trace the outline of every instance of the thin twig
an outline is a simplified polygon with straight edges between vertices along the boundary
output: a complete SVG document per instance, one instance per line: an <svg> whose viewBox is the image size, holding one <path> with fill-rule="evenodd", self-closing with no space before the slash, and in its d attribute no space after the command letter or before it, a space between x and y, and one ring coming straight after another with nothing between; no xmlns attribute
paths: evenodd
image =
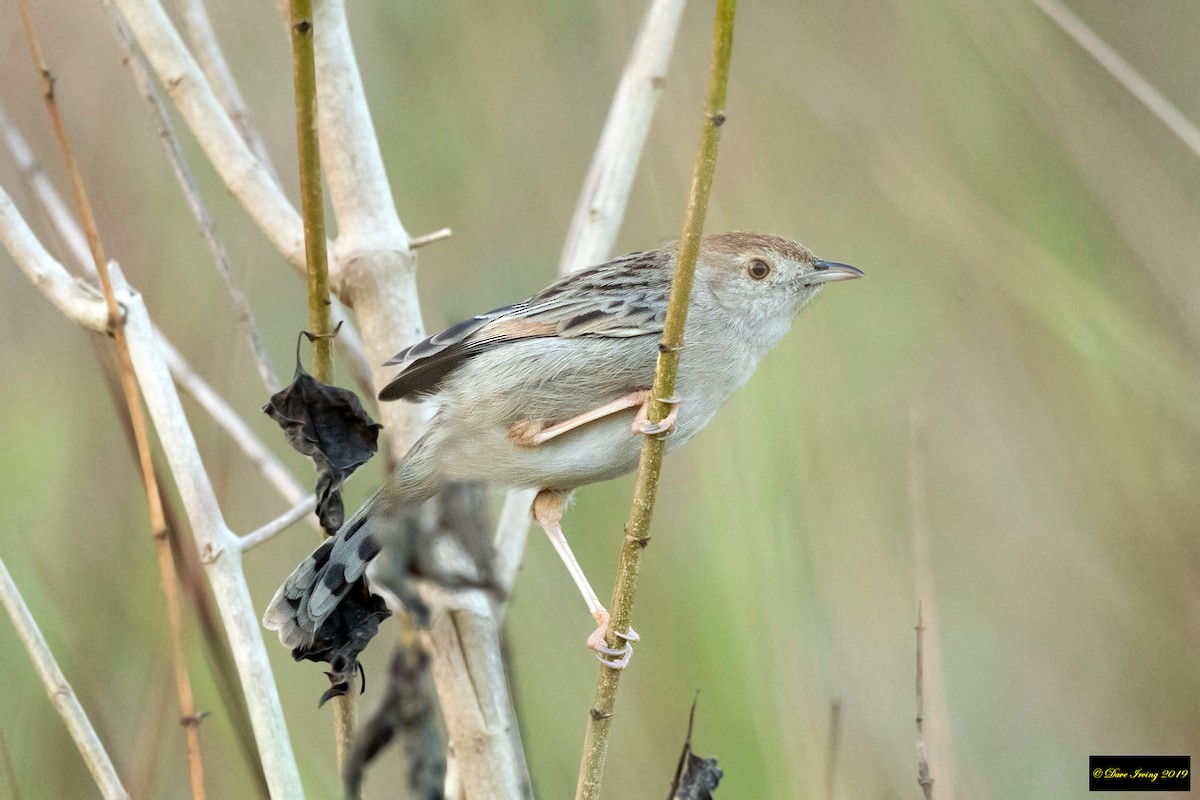
<svg viewBox="0 0 1200 800"><path fill-rule="evenodd" d="M625 214L628 199L673 49L685 0L654 0L646 11L614 96L567 234L559 264L559 274L563 275L603 261L610 255ZM507 493L494 538L495 548L496 580L507 596L511 591L517 568L522 560L531 520L529 512L536 490L513 490ZM502 617L504 606L502 602L497 608Z"/></svg>
<svg viewBox="0 0 1200 800"><path fill-rule="evenodd" d="M99 294L90 292L61 268L15 211L6 195L0 193L0 236L18 264L67 316L90 330L104 333L107 325L107 313L103 299ZM287 502L295 505L307 492L274 454L221 396L200 377L163 332L155 327L164 356L176 381L213 419ZM51 225L84 272L94 275L94 268L85 238L79 225L33 156L20 132L13 126L0 105L0 132L23 177L48 218ZM344 327L338 341L348 334ZM64 308L64 304L74 304L77 308Z"/></svg>
<svg viewBox="0 0 1200 800"><path fill-rule="evenodd" d="M910 526L913 542L914 580L918 605L918 749L921 764L932 760L938 767L938 777L944 796L954 796L954 778L949 743L949 725L938 634L936 595L930 563L930 524L925 473L922 455L924 451L923 430L918 412L914 408L910 410L910 437L908 471ZM924 721L932 722L929 737L925 736ZM925 627L926 617L932 627ZM929 699L927 711L925 700L927 695ZM929 679L926 693L926 674Z"/></svg>
<svg viewBox="0 0 1200 800"><path fill-rule="evenodd" d="M164 87L225 184L280 253L300 272L305 270L304 236L301 218L284 194L268 168L254 155L222 107L207 80L157 0L114 0L122 12L139 45Z"/></svg>
<svg viewBox="0 0 1200 800"><path fill-rule="evenodd" d="M1035 5L1073 39L1174 134L1195 156L1200 156L1200 129L1185 116L1131 65L1097 34L1069 10L1056 0L1034 0Z"/></svg>
<svg viewBox="0 0 1200 800"><path fill-rule="evenodd" d="M921 787L926 800L932 800L934 779L930 775L926 749L926 743L924 727L924 688L923 635L925 630L922 614L922 604L918 600L918 611L916 627L916 671L915 690L916 712L915 722L916 726L916 741L918 760L918 783Z"/></svg>
<svg viewBox="0 0 1200 800"><path fill-rule="evenodd" d="M370 361L376 366L424 335L416 283L416 261L408 234L399 218L355 57L343 0L324 0L315 7L318 106L323 165L339 233L334 250L333 285L343 300L354 308ZM455 769L467 796L518 798L529 795L527 770L499 650L499 633L488 593L480 590L444 591L422 586L422 597L431 610L430 631L423 637L431 656L431 667L453 752L462 757ZM398 461L416 439L428 415L427 407L391 402L380 407L389 453ZM390 369L375 366L372 370L375 385L382 386L392 377Z"/></svg>
<svg viewBox="0 0 1200 800"><path fill-rule="evenodd" d="M615 94L579 198L560 260L559 273L565 274L605 260L609 254L623 218L635 174L658 100L661 94L684 6L686 0L656 0L647 10Z"/></svg>
<svg viewBox="0 0 1200 800"><path fill-rule="evenodd" d="M203 0L177 0L176 4L187 36L198 61L223 108L244 140L264 167L278 183L266 146L250 118L250 114L226 60L213 28Z"/></svg>
<svg viewBox="0 0 1200 800"><path fill-rule="evenodd" d="M840 752L841 734L841 713L842 709L840 701L836 700L830 704L829 734L825 770L824 796L825 800L834 800L835 794L838 756Z"/></svg>
<svg viewBox="0 0 1200 800"><path fill-rule="evenodd" d="M651 396L650 421L662 421L669 412L669 405L662 400L673 397L695 266L700 245L725 112L736 0L722 0L717 4L712 60L705 119L671 290ZM617 647L618 641L613 631L625 631L631 628L632 607L635 597L642 553L649 540L649 527L655 501L665 442L658 436L644 437L632 504L626 526L606 636L608 647ZM621 670L602 665L589 717L576 794L577 800L594 800L599 797Z"/></svg>
<svg viewBox="0 0 1200 800"><path fill-rule="evenodd" d="M409 243L410 248L414 250L425 247L431 244L442 241L451 237L453 232L450 228L446 227L426 234L412 238Z"/></svg>
<svg viewBox="0 0 1200 800"><path fill-rule="evenodd" d="M196 546L218 604L237 668L271 796L300 800L303 791L256 614L248 591L236 538L225 523L159 344L160 340L140 295L131 289L117 270L112 270L116 293L124 310L126 334L133 366L185 509ZM102 299L70 279L66 270L37 243L37 248L25 246L33 235L5 193L0 188L0 239L31 282L50 298L57 288L69 290L65 302L54 301L68 318L86 328L104 330L107 316ZM105 313L97 326L92 309L97 302Z"/></svg>
<svg viewBox="0 0 1200 800"><path fill-rule="evenodd" d="M225 523L197 447L141 296L129 289L115 272L126 313L126 327L132 360L146 402L187 514L198 551L220 610L251 717L251 722L271 796L302 799L303 791L262 634L245 579L237 539Z"/></svg>
<svg viewBox="0 0 1200 800"><path fill-rule="evenodd" d="M51 701L64 721L84 760L103 796L108 799L129 798L129 794L122 785L110 759L73 690L57 664L30 612L11 577L4 562L0 558L0 601L4 606L31 658Z"/></svg>
<svg viewBox="0 0 1200 800"><path fill-rule="evenodd" d="M199 405L242 451L249 461L286 502L294 505L302 501L308 492L263 441L220 395L191 368L169 341L160 337L160 344L163 356L176 383Z"/></svg>
<svg viewBox="0 0 1200 800"><path fill-rule="evenodd" d="M308 515L312 513L316 507L317 500L315 495L310 495L278 517L239 539L239 545L242 550L246 551L268 541Z"/></svg>
<svg viewBox="0 0 1200 800"><path fill-rule="evenodd" d="M73 279L45 249L41 242L29 227L6 192L0 189L0 241L29 280L66 316L88 330L95 332L106 332L109 312L103 298L93 290Z"/></svg>
<svg viewBox="0 0 1200 800"><path fill-rule="evenodd" d="M305 247L310 339L313 350L313 375L323 383L332 384L334 380L329 280L321 171L321 162L316 112L316 81L313 40L312 0L292 0L290 24L296 117L298 165Z"/></svg>
<svg viewBox="0 0 1200 800"><path fill-rule="evenodd" d="M214 222L200 194L168 115L155 87L147 66L120 12L110 0L104 0L104 5L140 95L157 128L169 162L196 222L208 247L213 261L232 302L236 318L247 340L259 374L268 392L274 394L282 387L272 364L264 341L247 300L232 270L227 251L217 234Z"/></svg>
<svg viewBox="0 0 1200 800"><path fill-rule="evenodd" d="M305 240L310 337L313 353L313 375L326 385L334 382L332 323L330 309L330 290L317 114L317 81L314 48L313 0L290 0L290 18L299 179ZM352 690L334 698L333 705L336 761L340 775L352 746L357 720L356 693Z"/></svg>
<svg viewBox="0 0 1200 800"><path fill-rule="evenodd" d="M193 693L182 646L182 629L177 580L167 538L168 532L150 448L149 435L130 356L121 313L108 272L108 264L96 220L79 171L54 94L54 78L44 59L26 0L19 0L19 7L34 66L42 81L43 95L63 157L97 273L100 277L107 308L109 326L115 339L121 382L136 443L159 565L162 585L171 632L176 684L182 717L189 720L196 717ZM205 796L203 761L200 749L198 725L184 725L193 800L202 800Z"/></svg>

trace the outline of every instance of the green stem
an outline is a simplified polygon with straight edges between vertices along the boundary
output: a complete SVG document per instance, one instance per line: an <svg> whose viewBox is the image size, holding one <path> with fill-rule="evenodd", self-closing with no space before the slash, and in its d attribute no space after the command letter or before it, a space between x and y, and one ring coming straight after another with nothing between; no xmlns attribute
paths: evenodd
<svg viewBox="0 0 1200 800"><path fill-rule="evenodd" d="M660 399L672 397L674 391L696 261L699 251L715 167L727 90L736 0L719 0L716 15L712 60L705 120L674 276L655 375L649 419L654 423L667 417L669 406ZM612 602L607 639L609 647L619 646L613 631L629 629L638 580L642 553L649 541L649 528L656 496L665 442L656 436L647 436L643 443L632 504L625 528L625 535ZM602 666L587 729L576 794L577 800L595 800L599 798L621 671Z"/></svg>
<svg viewBox="0 0 1200 800"><path fill-rule="evenodd" d="M320 337L313 340L313 375L323 383L333 383L332 330L326 240L316 108L316 74L314 58L312 0L291 0L291 31L300 189L306 253L310 332Z"/></svg>
<svg viewBox="0 0 1200 800"><path fill-rule="evenodd" d="M317 116L316 78L312 0L292 0L290 24L292 46L299 175L306 256L310 332L317 336L313 340L313 376L323 383L332 384L334 380L331 308ZM350 749L356 724L354 680L348 694L333 699L336 760L340 773Z"/></svg>

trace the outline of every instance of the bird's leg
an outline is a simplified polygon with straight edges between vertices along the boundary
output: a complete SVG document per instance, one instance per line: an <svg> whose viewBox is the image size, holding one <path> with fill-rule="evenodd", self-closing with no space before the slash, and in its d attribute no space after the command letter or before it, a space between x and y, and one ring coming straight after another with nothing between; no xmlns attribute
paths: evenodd
<svg viewBox="0 0 1200 800"><path fill-rule="evenodd" d="M668 416L658 423L649 423L648 416L651 397L649 390L636 390L621 397L562 422L545 427L527 419L510 426L506 436L516 444L523 447L536 447L554 438L598 419L632 408L638 409L631 427L633 434L656 435L668 435L675 430L679 398L673 397L661 401L672 406Z"/></svg>
<svg viewBox="0 0 1200 800"><path fill-rule="evenodd" d="M509 439L519 446L532 447L538 446L554 438L595 420L635 407L644 407L649 399L651 393L647 390L637 390L564 421L544 428L531 421L518 422L510 427L507 435Z"/></svg>
<svg viewBox="0 0 1200 800"><path fill-rule="evenodd" d="M567 496L566 492L550 489L543 489L536 496L531 509L532 517L544 530L577 586L598 626L587 640L588 647L597 652L598 660L613 669L624 669L628 664L633 652L632 643L638 641L640 637L631 627L623 632L614 631L614 635L623 640L624 644L616 649L608 647L605 638L610 618L609 613L600 602L574 556L564 535L560 524Z"/></svg>
<svg viewBox="0 0 1200 800"><path fill-rule="evenodd" d="M668 436L675 431L680 399L677 395L660 401L670 406L670 410L667 416L657 423L651 423L648 418L651 399L648 392L647 396L640 406L631 427L633 434Z"/></svg>

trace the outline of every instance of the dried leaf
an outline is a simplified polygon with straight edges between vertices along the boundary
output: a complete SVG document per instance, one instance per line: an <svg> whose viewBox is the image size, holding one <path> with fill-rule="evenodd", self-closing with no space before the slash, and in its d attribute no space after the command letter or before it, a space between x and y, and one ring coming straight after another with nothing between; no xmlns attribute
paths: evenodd
<svg viewBox="0 0 1200 800"><path fill-rule="evenodd" d="M319 706L333 697L345 695L349 690L354 674L363 670L356 658L376 634L381 621L392 615L382 597L370 593L364 580L360 579L350 590L328 619L322 624L310 645L295 648L292 653L294 659L330 663L330 670L326 672L332 686L320 697Z"/></svg>
<svg viewBox="0 0 1200 800"><path fill-rule="evenodd" d="M281 426L288 441L296 450L311 457L315 462L318 478L316 486L317 510L322 525L332 536L345 520L341 494L342 485L349 475L377 452L378 433L382 426L371 419L354 393L346 389L321 383L306 372L301 364L298 338L295 374L291 383L271 397L262 410Z"/></svg>
<svg viewBox="0 0 1200 800"><path fill-rule="evenodd" d="M713 800L713 793L723 776L723 771L718 767L716 758L702 758L690 752L687 757L687 763L686 770L678 787L672 796L672 800Z"/></svg>
<svg viewBox="0 0 1200 800"><path fill-rule="evenodd" d="M394 741L399 745L408 766L407 792L398 792L403 796L428 800L443 800L446 766L445 749L437 730L436 715L437 706L428 667L429 658L412 637L410 646L398 645L389 664L387 690L378 710L360 729L344 765L347 797L358 797L366 766L385 748Z"/></svg>
<svg viewBox="0 0 1200 800"><path fill-rule="evenodd" d="M691 750L691 744L698 694L691 707L687 733L669 795L670 800L713 800L713 793L723 776L723 771L718 767L716 758L706 759L695 755Z"/></svg>

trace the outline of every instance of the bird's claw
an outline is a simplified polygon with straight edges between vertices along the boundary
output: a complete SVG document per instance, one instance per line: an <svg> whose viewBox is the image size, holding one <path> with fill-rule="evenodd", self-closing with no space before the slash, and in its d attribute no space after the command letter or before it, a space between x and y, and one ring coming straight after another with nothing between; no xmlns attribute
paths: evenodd
<svg viewBox="0 0 1200 800"><path fill-rule="evenodd" d="M623 670L629 665L633 652L632 643L640 641L640 636L631 626L624 631L613 631L613 635L624 642L617 648L607 647L606 636L608 625L608 613L596 614L599 626L588 638L587 643L589 648L597 653L597 659L603 664L614 670Z"/></svg>
<svg viewBox="0 0 1200 800"><path fill-rule="evenodd" d="M670 406L670 411L664 419L656 423L650 422L648 418L650 400L640 406L632 425L632 430L634 434L665 436L669 435L675 431L680 398L676 395L659 401Z"/></svg>

